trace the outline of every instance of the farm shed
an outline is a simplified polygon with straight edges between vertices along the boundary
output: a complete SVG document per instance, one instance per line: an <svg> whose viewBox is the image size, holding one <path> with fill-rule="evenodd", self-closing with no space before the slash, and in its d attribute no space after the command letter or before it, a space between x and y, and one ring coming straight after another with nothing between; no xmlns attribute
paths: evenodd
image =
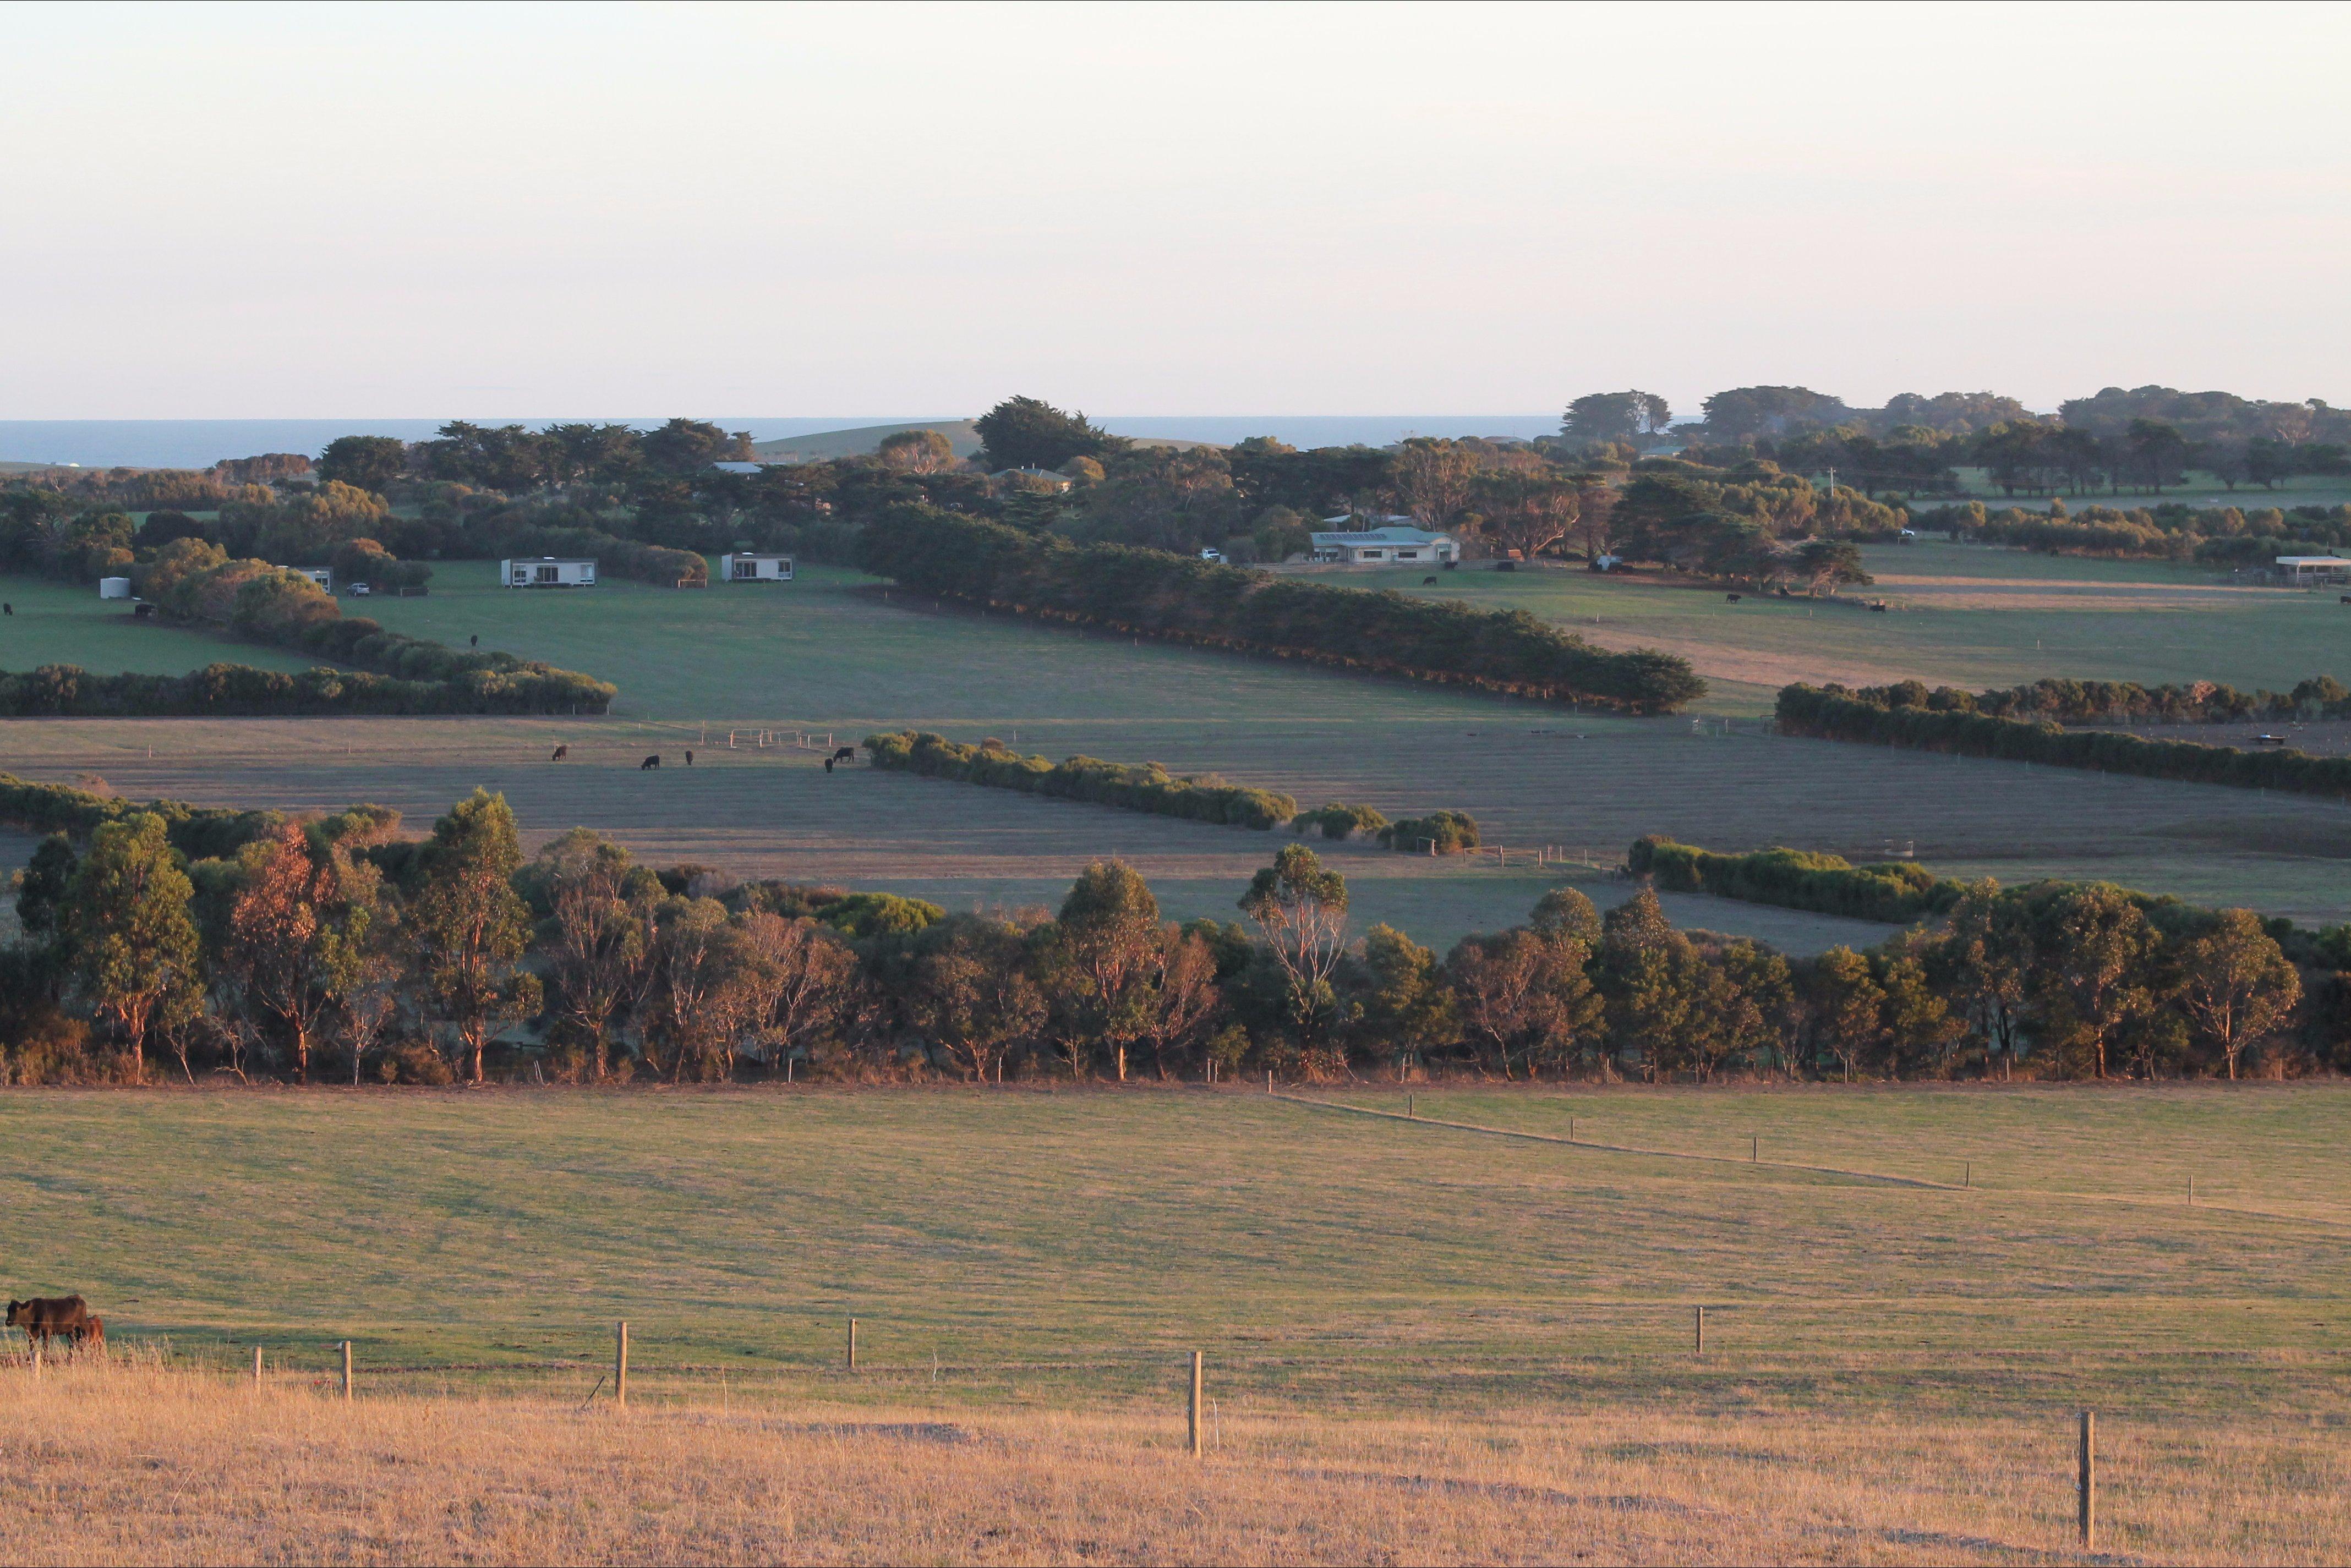
<svg viewBox="0 0 2351 1568"><path fill-rule="evenodd" d="M131 595L131 580L127 576L109 576L99 579L99 597L102 599L130 598Z"/></svg>
<svg viewBox="0 0 2351 1568"><path fill-rule="evenodd" d="M590 559L568 559L542 557L536 559L507 559L501 562L501 584L512 587L595 587L597 561Z"/></svg>
<svg viewBox="0 0 2351 1568"><path fill-rule="evenodd" d="M327 566L297 566L288 568L310 579L323 589L331 592L333 586L333 573L331 568Z"/></svg>
<svg viewBox="0 0 2351 1568"><path fill-rule="evenodd" d="M2275 557L2275 564L2281 575L2295 586L2320 583L2334 584L2351 583L2351 558L2333 556L2294 556Z"/></svg>
<svg viewBox="0 0 2351 1568"><path fill-rule="evenodd" d="M1399 563L1450 563L1459 559L1459 545L1453 536L1416 527L1392 524L1366 530L1316 532L1311 535L1312 560L1350 565Z"/></svg>
<svg viewBox="0 0 2351 1568"><path fill-rule="evenodd" d="M793 559L789 555L736 552L721 556L722 580L735 582L791 581L794 577Z"/></svg>

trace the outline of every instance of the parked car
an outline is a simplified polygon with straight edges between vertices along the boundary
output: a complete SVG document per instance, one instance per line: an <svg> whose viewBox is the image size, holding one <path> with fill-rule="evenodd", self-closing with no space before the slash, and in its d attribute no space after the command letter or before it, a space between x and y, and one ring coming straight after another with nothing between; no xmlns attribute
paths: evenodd
<svg viewBox="0 0 2351 1568"><path fill-rule="evenodd" d="M348 586L347 594L350 597L370 597L371 593L370 584L363 582L355 582Z"/></svg>
<svg viewBox="0 0 2351 1568"><path fill-rule="evenodd" d="M1199 558L1205 561L1220 563L1225 560L1224 554L1219 550L1213 548L1204 548L1199 551Z"/></svg>

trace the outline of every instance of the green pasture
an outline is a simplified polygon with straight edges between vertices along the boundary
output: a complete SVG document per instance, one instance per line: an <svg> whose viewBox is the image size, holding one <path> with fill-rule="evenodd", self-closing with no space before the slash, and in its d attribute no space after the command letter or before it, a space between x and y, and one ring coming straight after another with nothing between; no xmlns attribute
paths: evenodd
<svg viewBox="0 0 2351 1568"><path fill-rule="evenodd" d="M2179 503L2199 508L2233 505L2246 512L2267 507L2289 508L2307 504L2331 506L2351 502L2351 485L2339 476L2303 474L2278 483L2273 490L2241 483L2233 492L2207 471L2189 471L2182 481L2158 494L2143 489L2127 489L2120 494L2106 493L2060 497L2074 513L2094 504L2126 509ZM2048 511L2049 496L2011 496L2004 493L1984 468L1962 466L1956 470L1963 492L1953 500L1975 499L1996 510L2011 505L2028 511ZM1945 504L1948 498L1920 495L1908 504L1914 509L1930 509Z"/></svg>
<svg viewBox="0 0 2351 1568"><path fill-rule="evenodd" d="M0 598L11 606L14 613L0 618L0 670L24 671L47 664L72 664L94 673L136 672L175 675L221 661L297 673L321 662L316 659L200 631L133 619L128 601L100 601L93 585L71 585L22 576L0 576Z"/></svg>
<svg viewBox="0 0 2351 1568"><path fill-rule="evenodd" d="M621 686L615 714L719 722L778 721L909 724L959 719L1011 724L1024 719L1150 718L1176 722L1277 722L1310 716L1419 720L1487 711L1486 700L1405 682L1369 680L1317 669L1178 648L964 611L914 610L877 580L843 568L801 565L796 582L681 590L611 578L588 590L516 590L497 587L495 562L438 562L429 597L346 602L346 613L371 615L391 628L462 647L477 635L481 645L586 671Z"/></svg>
<svg viewBox="0 0 2351 1568"><path fill-rule="evenodd" d="M1731 604L1723 589L1665 587L1642 577L1597 575L1564 566L1507 574L1470 569L1442 575L1433 588L1414 570L1330 569L1314 575L1325 580L1525 610L1609 647L1652 646L1687 658L1712 689L1698 707L1709 712L1763 713L1780 686L1797 680L1872 684L1909 678L1980 689L2054 676L2155 682L2210 679L2250 689L2286 689L2310 674L2351 672L2351 612L2334 593L2239 587L2223 575L2176 564L2037 556L2015 549L1927 540L1864 549L1876 587L1847 589L1837 602L1745 595ZM1889 613L1870 612L1871 598L1887 600Z"/></svg>
<svg viewBox="0 0 2351 1568"><path fill-rule="evenodd" d="M0 1099L12 1292L84 1293L115 1337L233 1367L260 1342L282 1368L324 1370L336 1340L353 1339L363 1376L455 1383L527 1382L588 1392L625 1316L645 1383L764 1379L834 1397L1065 1404L1164 1397L1183 1351L1204 1349L1226 1406L1423 1410L1650 1399L1686 1408L2032 1412L2094 1400L2105 1411L2290 1415L2327 1407L2351 1338L2341 1253L2351 1227L2351 1179L2333 1155L2351 1131L2351 1093L2338 1086L1497 1090L1358 1086L1324 1094L1434 1118L1521 1126L1665 1151L1625 1154L1367 1116L1269 1097L1257 1088L606 1091L17 1092ZM838 1367L849 1316L862 1319L860 1374ZM1708 1307L1708 1357L1690 1355L1691 1308Z"/></svg>

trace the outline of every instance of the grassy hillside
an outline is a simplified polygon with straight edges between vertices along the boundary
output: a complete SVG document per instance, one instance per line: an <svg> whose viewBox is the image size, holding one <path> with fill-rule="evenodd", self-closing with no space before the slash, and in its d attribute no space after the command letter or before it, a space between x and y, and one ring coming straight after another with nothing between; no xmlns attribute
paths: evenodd
<svg viewBox="0 0 2351 1568"><path fill-rule="evenodd" d="M2338 1086L1706 1092L1591 1089L1515 1096L1417 1087L1418 1116L1527 1125L1667 1152L1619 1153L1356 1116L1237 1090L1024 1091L20 1093L0 1099L16 1290L85 1293L121 1340L168 1334L181 1355L228 1362L256 1339L304 1366L350 1336L366 1364L529 1384L548 1362L595 1364L626 1316L648 1367L720 1366L791 1380L828 1370L855 1314L873 1397L1102 1407L1159 1389L1178 1352L1209 1350L1226 1398L1364 1411L1460 1411L1563 1396L1712 1411L1767 1403L1955 1417L2023 1412L2078 1399L2149 1417L2202 1407L2283 1416L2343 1398L2329 1366L2351 1347L2351 1304L2338 1266L2351 1185L2329 1152L2351 1134L2351 1095ZM1698 1303L1710 1306L1708 1361L1682 1356ZM1342 1096L1403 1111L1400 1090Z"/></svg>
<svg viewBox="0 0 2351 1568"><path fill-rule="evenodd" d="M983 444L972 420L954 420L925 422L879 425L816 432L752 443L753 457L768 462L799 463L876 453L883 438L904 431L935 430L946 435L956 458L970 458Z"/></svg>

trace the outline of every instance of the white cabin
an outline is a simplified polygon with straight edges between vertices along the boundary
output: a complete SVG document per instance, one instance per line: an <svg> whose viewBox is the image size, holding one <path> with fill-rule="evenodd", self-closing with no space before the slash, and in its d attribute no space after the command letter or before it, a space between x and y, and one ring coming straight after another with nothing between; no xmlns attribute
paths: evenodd
<svg viewBox="0 0 2351 1568"><path fill-rule="evenodd" d="M721 580L731 582L789 582L794 579L794 560L789 555L736 552L721 556Z"/></svg>
<svg viewBox="0 0 2351 1568"><path fill-rule="evenodd" d="M595 587L597 562L592 559L562 559L552 557L541 557L535 559L507 559L501 562L501 584L510 587Z"/></svg>
<svg viewBox="0 0 2351 1568"><path fill-rule="evenodd" d="M296 566L288 568L310 579L323 589L331 592L333 587L333 575L331 567L322 566L305 567Z"/></svg>
<svg viewBox="0 0 2351 1568"><path fill-rule="evenodd" d="M1314 561L1353 565L1398 563L1414 564L1448 563L1459 560L1459 545L1453 536L1410 526L1388 525L1364 530L1341 530L1311 534L1311 556ZM1338 518L1325 522L1343 522L1349 519Z"/></svg>
<svg viewBox="0 0 2351 1568"><path fill-rule="evenodd" d="M105 576L99 579L99 597L102 599L129 599L131 596L131 579L127 576Z"/></svg>

